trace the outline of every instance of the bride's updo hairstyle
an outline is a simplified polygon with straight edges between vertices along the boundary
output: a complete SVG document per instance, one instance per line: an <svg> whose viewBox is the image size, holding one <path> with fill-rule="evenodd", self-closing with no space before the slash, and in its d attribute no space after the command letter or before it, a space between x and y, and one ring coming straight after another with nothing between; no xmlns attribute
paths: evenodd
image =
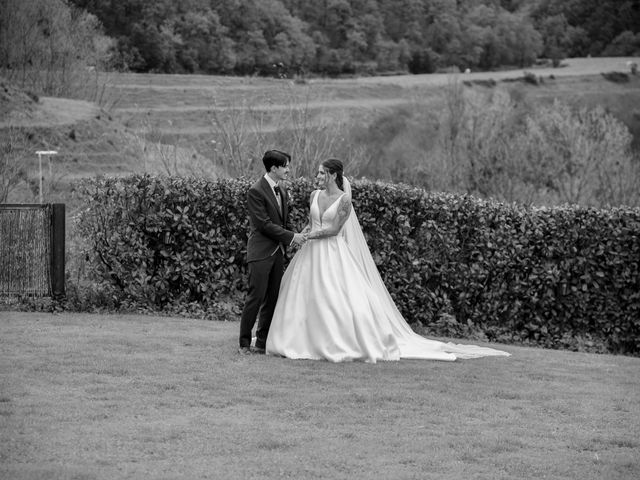
<svg viewBox="0 0 640 480"><path fill-rule="evenodd" d="M332 174L336 173L336 183L339 189L344 191L343 184L343 165L340 160L331 158L332 159L325 160L322 164L325 170Z"/></svg>

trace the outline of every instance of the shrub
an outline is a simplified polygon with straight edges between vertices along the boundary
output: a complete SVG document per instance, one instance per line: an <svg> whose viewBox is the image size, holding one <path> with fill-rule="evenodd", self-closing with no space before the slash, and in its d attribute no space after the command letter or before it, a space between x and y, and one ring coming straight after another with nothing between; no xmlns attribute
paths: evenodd
<svg viewBox="0 0 640 480"><path fill-rule="evenodd" d="M100 179L82 184L78 193L89 200L85 209L80 213L78 231L89 243L89 250L96 277L110 282L127 295L141 302L160 307L175 302L188 303L194 301L206 303L215 295L228 294L239 288L241 282L239 266L242 262L243 238L238 238L238 233L245 223L245 213L234 199L242 194L243 183L215 182L194 179L136 176L125 179Z"/></svg>
<svg viewBox="0 0 640 480"><path fill-rule="evenodd" d="M537 76L531 72L524 72L523 81L530 84L534 85L538 85L540 82Z"/></svg>
<svg viewBox="0 0 640 480"><path fill-rule="evenodd" d="M470 87L474 85L477 85L488 88L492 88L496 86L497 82L493 79L477 79L473 80L466 80L462 82L464 85Z"/></svg>
<svg viewBox="0 0 640 480"><path fill-rule="evenodd" d="M601 107L576 109L559 101L531 109L516 103L504 91L498 90L487 95L476 92L459 92L454 84L449 91L446 112L442 117L438 131L442 149L425 160L434 179L433 186L439 190L461 190L474 195L524 203L561 205L567 203L601 207L623 205L640 206L640 170L632 155L631 146L632 137L627 127ZM447 161L437 160L437 154L446 157Z"/></svg>
<svg viewBox="0 0 640 480"><path fill-rule="evenodd" d="M549 193L555 196L557 203L566 203L597 206L630 205L635 206L639 204L638 190L640 179L640 171L630 151L632 137L627 127L599 106L593 109L582 108L575 110L557 101L551 106L544 106L526 118L526 128L514 137L514 143L517 148L512 155L519 159L521 176L525 178L527 183L547 188Z"/></svg>
<svg viewBox="0 0 640 480"><path fill-rule="evenodd" d="M640 210L623 208L604 210L575 207L532 209L454 194L428 194L418 188L360 180L353 182L354 205L373 256L390 293L407 320L432 335L475 334L484 338L561 348L592 348L616 352L640 354ZM127 178L86 180L79 188L79 195L88 202L78 219L78 231L86 241L95 277L121 291L131 302L159 309L194 311L193 304L202 305L203 311L220 311L220 305L234 304L235 312L243 300L246 274L245 249L247 228L245 195L250 183L247 179L211 181L166 177L136 176ZM300 230L308 220L308 197L313 188L310 181L301 178L290 185L292 223Z"/></svg>
<svg viewBox="0 0 640 480"><path fill-rule="evenodd" d="M624 72L610 71L612 72L603 72L602 75L606 80L616 83L628 83L630 79L628 74Z"/></svg>

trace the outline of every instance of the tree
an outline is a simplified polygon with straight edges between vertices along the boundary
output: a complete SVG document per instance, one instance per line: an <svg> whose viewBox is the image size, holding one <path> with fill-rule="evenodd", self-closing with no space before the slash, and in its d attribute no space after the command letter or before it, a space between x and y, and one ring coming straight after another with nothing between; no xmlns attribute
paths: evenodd
<svg viewBox="0 0 640 480"><path fill-rule="evenodd" d="M27 144L27 140L24 133L20 129L14 128L10 128L5 130L0 138L0 203L6 203L11 192L23 181L27 181L27 174L25 158L25 149Z"/></svg>
<svg viewBox="0 0 640 480"><path fill-rule="evenodd" d="M552 60L553 66L558 67L562 59L566 58L569 50L571 36L570 33L570 28L564 14L560 14L545 18L542 22L540 29L544 43L542 55Z"/></svg>
<svg viewBox="0 0 640 480"><path fill-rule="evenodd" d="M231 73L236 66L235 43L228 36L228 28L222 25L218 14L208 9L198 11L190 11L176 17L174 26L175 32L180 37L180 42L177 46L177 57L179 62L186 71L213 73Z"/></svg>
<svg viewBox="0 0 640 480"><path fill-rule="evenodd" d="M602 54L604 49L621 33L627 30L637 34L640 23L640 11L637 0L565 0L561 2L554 0L541 0L532 10L531 15L539 31L544 34L542 26L547 18L563 15L570 29L580 29L584 36L569 32L569 38L580 40L576 43L570 42L567 46L567 55L576 56L589 54L594 56Z"/></svg>
<svg viewBox="0 0 640 480"><path fill-rule="evenodd" d="M327 4L326 14L324 19L325 23L324 28L326 34L332 48L341 48L348 40L348 34L352 27L353 13L348 0L329 0Z"/></svg>
<svg viewBox="0 0 640 480"><path fill-rule="evenodd" d="M394 41L398 42L405 40L410 47L423 47L424 37L424 30L422 22L426 20L427 14L425 4L422 0L379 0L380 9L384 26L384 34Z"/></svg>
<svg viewBox="0 0 640 480"><path fill-rule="evenodd" d="M502 11L496 16L496 24L495 28L497 32L499 54L497 59L497 63L492 66L497 67L503 65L516 65L520 67L528 66L533 64L543 49L543 43L542 36L535 29L531 21L526 17L520 14L514 14Z"/></svg>
<svg viewBox="0 0 640 480"><path fill-rule="evenodd" d="M234 45L236 56L235 72L244 74L251 73L270 74L302 70L311 64L315 52L313 42L307 32L307 25L298 18L293 17L280 0L248 0L234 2L227 0L220 3L214 8ZM274 71L274 63L278 68ZM280 68L279 63L284 64Z"/></svg>
<svg viewBox="0 0 640 480"><path fill-rule="evenodd" d="M130 38L131 45L141 56L143 63L136 66L135 70L142 72L146 71L165 72L175 71L172 67L176 64L174 44L175 38L170 29L141 22L143 23L134 25Z"/></svg>
<svg viewBox="0 0 640 480"><path fill-rule="evenodd" d="M626 30L619 35L607 46L603 52L603 55L608 56L635 56L640 55L640 32L636 34L628 30Z"/></svg>
<svg viewBox="0 0 640 480"><path fill-rule="evenodd" d="M515 65L522 67L529 65L541 54L551 58L556 66L564 57L609 54L633 54L640 23L638 0L319 0L180 0L51 0L55 4L70 2L97 16L102 22L108 35L114 37L113 66L139 71L194 72L278 75L307 71L337 74L365 70L370 71L405 69L418 73L431 72L441 67L450 67L490 69ZM6 3L18 4L18 0L0 0ZM28 5L37 0L25 0Z"/></svg>
<svg viewBox="0 0 640 480"><path fill-rule="evenodd" d="M438 54L442 64L445 66L451 66L466 67L467 51L466 53L462 30L461 19L456 4L456 0L434 0L427 11L427 16L429 23L426 29L425 37L427 46Z"/></svg>
<svg viewBox="0 0 640 480"><path fill-rule="evenodd" d="M70 6L62 0L0 0L2 9L0 17L0 74L22 87L38 93L53 95L71 95L84 90L83 86L86 82L86 67L100 67L107 59L107 49L109 42L104 40L100 24L96 17L84 11Z"/></svg>
<svg viewBox="0 0 640 480"><path fill-rule="evenodd" d="M592 109L582 108L575 110L556 100L555 104L537 109L527 120L526 127L515 141L524 147L523 156L523 171L531 179L553 191L561 202L602 207L624 204L634 206L639 203L638 190L640 183L640 169L630 154L631 136L626 126L599 107Z"/></svg>

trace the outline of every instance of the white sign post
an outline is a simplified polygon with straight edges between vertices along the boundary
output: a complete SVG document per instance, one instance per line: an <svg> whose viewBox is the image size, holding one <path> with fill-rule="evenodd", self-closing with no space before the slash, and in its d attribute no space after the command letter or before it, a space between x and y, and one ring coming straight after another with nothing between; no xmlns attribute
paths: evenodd
<svg viewBox="0 0 640 480"><path fill-rule="evenodd" d="M42 155L47 155L49 162L50 173L52 168L50 167L51 163L50 156L59 153L56 151L35 151L39 159L39 201L41 205L43 203L42 188Z"/></svg>

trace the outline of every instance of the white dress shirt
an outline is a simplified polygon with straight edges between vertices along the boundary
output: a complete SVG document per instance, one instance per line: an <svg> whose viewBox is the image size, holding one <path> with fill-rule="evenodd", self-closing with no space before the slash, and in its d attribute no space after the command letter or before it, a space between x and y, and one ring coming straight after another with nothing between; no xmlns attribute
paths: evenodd
<svg viewBox="0 0 640 480"><path fill-rule="evenodd" d="M275 188L278 184L267 174L265 174L265 178L271 187L272 192L274 195L281 210L282 210L282 200L280 195L276 193Z"/></svg>

